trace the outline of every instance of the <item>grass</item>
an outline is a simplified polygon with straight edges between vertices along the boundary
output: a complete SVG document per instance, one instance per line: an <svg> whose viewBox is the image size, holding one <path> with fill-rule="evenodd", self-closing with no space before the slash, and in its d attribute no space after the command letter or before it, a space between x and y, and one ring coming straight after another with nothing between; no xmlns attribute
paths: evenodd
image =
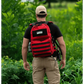
<svg viewBox="0 0 84 84"><path fill-rule="evenodd" d="M44 4L41 5L43 5L47 8L47 12L50 12L52 16L53 14L55 16L57 12L55 11L57 10L61 11L62 10L70 8L74 8L74 7L76 3L77 2L69 2L63 1L61 4L61 6L59 2L53 3L55 2L51 2L51 8L48 8L48 3ZM54 11L54 12L53 13L53 11Z"/></svg>
<svg viewBox="0 0 84 84"><path fill-rule="evenodd" d="M60 3L57 2L57 3L51 3L51 8L48 8L48 3L44 4L44 6L47 8L47 11L49 15L47 16L47 20L49 20L50 21L51 20L51 21L54 21L56 25L58 23L56 22L56 18L54 18L54 17L58 17L58 16L56 16L58 12L59 11L63 10L64 11L65 9L67 10L68 8L74 8L75 4L76 4L76 2L66 2L64 1L64 2L62 2L61 6L60 6ZM53 16L53 17L52 17Z"/></svg>
<svg viewBox="0 0 84 84"><path fill-rule="evenodd" d="M73 8L76 2L65 2L65 1L61 3L61 6L60 3L56 2L58 3L51 3L51 8L48 9L52 10L52 8L57 9L67 9L68 7ZM44 7L48 8L48 3L47 3L43 5L46 6Z"/></svg>

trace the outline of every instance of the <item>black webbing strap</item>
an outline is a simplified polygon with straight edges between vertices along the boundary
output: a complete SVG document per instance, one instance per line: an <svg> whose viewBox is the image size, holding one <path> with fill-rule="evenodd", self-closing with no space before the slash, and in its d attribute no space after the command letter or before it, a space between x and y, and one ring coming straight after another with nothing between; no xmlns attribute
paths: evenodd
<svg viewBox="0 0 84 84"><path fill-rule="evenodd" d="M31 23L33 27L35 24L35 23Z"/></svg>
<svg viewBox="0 0 84 84"><path fill-rule="evenodd" d="M49 23L54 23L51 21L47 21L44 23L48 24Z"/></svg>
<svg viewBox="0 0 84 84"><path fill-rule="evenodd" d="M39 25L44 23L37 24L38 23L36 23L31 23L30 25L34 26L35 25ZM54 23L51 21L47 21L43 22L47 24L50 23Z"/></svg>
<svg viewBox="0 0 84 84"><path fill-rule="evenodd" d="M61 49L58 44L55 40L53 36L52 35L53 42L56 44L60 51L61 55L62 55ZM48 24L49 23L54 23L51 21L47 21L44 23Z"/></svg>
<svg viewBox="0 0 84 84"><path fill-rule="evenodd" d="M61 49L56 41L54 41L58 48L59 48L61 54L62 56L62 52Z"/></svg>

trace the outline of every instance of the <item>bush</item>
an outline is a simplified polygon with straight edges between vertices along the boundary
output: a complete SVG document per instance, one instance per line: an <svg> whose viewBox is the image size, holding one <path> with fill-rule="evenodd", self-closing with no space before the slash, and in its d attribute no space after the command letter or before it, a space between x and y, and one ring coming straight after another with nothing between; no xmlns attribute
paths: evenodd
<svg viewBox="0 0 84 84"><path fill-rule="evenodd" d="M2 56L7 55L10 57L11 56L16 59L16 58L20 58L21 56L21 52L22 40L23 36L22 32L26 30L24 29L27 28L29 23L28 20L29 20L27 13L28 13L29 15L29 12L26 8L25 10L25 5L26 7L27 3L21 3L21 1L19 0L15 1L15 0L10 1L12 0L3 0L2 3ZM26 13L24 12L28 12Z"/></svg>
<svg viewBox="0 0 84 84"><path fill-rule="evenodd" d="M61 83L59 84L82 84L83 80L82 78L83 72L82 71L83 67L82 69L82 63L81 59L77 59L77 60L72 57L70 57L70 58L66 63L66 67L62 70L60 70L61 76Z"/></svg>
<svg viewBox="0 0 84 84"><path fill-rule="evenodd" d="M82 12L83 3L82 2L83 0L78 1L80 2L76 2L75 9L78 11Z"/></svg>
<svg viewBox="0 0 84 84"><path fill-rule="evenodd" d="M1 61L2 61L2 67L1 65L2 69L2 84L33 84L32 77L32 64L30 63L29 62L30 66L30 71L28 71L24 70L23 66L23 62L22 59L18 61L14 60L10 60L12 59L7 56L6 56L4 57L3 57ZM61 79L60 82L61 80L60 84L82 84L82 63L81 59L76 60L76 59L73 58L75 57L70 57L69 60L66 61L66 65L65 69L61 69L63 70L60 69ZM48 80L45 74L44 80L44 84L48 84Z"/></svg>
<svg viewBox="0 0 84 84"><path fill-rule="evenodd" d="M18 61L16 60L12 60L7 56L6 56L2 58L2 84L33 84L32 79L32 67L31 63L29 63L30 65L30 71L28 71L24 70L23 66L23 62L22 59Z"/></svg>
<svg viewBox="0 0 84 84"><path fill-rule="evenodd" d="M66 47L66 56L67 60L72 57L75 59L81 59L82 61L82 53L83 55L82 50L82 40L76 40L78 41L67 42Z"/></svg>

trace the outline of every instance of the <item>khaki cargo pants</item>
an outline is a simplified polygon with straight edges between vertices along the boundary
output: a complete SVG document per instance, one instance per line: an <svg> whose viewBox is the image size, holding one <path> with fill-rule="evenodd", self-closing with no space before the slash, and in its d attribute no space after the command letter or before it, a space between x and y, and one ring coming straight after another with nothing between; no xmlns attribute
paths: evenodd
<svg viewBox="0 0 84 84"><path fill-rule="evenodd" d="M53 57L55 58L51 57L34 57L33 60L32 64L33 68L33 74L32 72L33 82L35 84L44 84L44 78L45 72L48 78L48 84L60 84L60 75L58 66L57 61L53 60L57 58Z"/></svg>

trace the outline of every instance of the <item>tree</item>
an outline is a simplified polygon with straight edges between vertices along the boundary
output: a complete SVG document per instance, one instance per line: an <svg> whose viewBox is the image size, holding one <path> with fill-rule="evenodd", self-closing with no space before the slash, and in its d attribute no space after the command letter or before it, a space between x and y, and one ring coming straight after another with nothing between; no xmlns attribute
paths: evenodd
<svg viewBox="0 0 84 84"><path fill-rule="evenodd" d="M34 6L32 2L32 6L29 6L28 5L29 2L21 2L21 0L2 0L2 56L4 56L8 55L8 56L18 60L19 59L21 58L21 53L22 41L24 33L26 29L27 27L28 29L29 24L36 21L35 14L34 10L36 9L36 3ZM28 8L26 7L28 6Z"/></svg>
<svg viewBox="0 0 84 84"><path fill-rule="evenodd" d="M48 1L48 8L51 8L51 3L50 5L51 1L52 0L46 0L47 3Z"/></svg>
<svg viewBox="0 0 84 84"><path fill-rule="evenodd" d="M57 2L59 0L45 0L45 3L44 4L48 3L48 8L51 8L51 2ZM42 1L44 0L40 0L38 1Z"/></svg>

